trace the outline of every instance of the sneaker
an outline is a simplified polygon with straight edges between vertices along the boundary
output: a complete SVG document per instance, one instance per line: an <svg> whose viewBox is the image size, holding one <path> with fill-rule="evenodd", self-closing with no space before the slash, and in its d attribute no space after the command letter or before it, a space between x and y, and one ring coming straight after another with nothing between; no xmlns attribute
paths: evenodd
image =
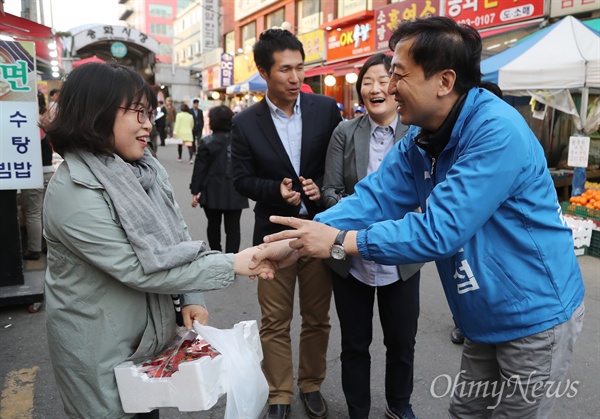
<svg viewBox="0 0 600 419"><path fill-rule="evenodd" d="M193 160L191 158L189 161L189 164L193 164Z"/></svg>
<svg viewBox="0 0 600 419"><path fill-rule="evenodd" d="M412 409L412 405L408 404L401 410L393 409L386 405L385 416L391 419L418 419L414 413Z"/></svg>
<svg viewBox="0 0 600 419"><path fill-rule="evenodd" d="M181 162L183 160L181 158L177 158L176 160L177 162Z"/></svg>

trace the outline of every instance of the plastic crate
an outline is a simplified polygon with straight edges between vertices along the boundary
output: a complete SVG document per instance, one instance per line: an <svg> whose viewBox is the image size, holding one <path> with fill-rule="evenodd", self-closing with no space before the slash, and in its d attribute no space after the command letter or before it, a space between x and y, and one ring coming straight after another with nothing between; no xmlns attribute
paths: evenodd
<svg viewBox="0 0 600 419"><path fill-rule="evenodd" d="M588 249L588 255L600 258L600 231L594 230L593 232L592 230L592 235L590 245Z"/></svg>
<svg viewBox="0 0 600 419"><path fill-rule="evenodd" d="M575 205L567 201L561 203L562 212L565 214L569 214L598 221L600 221L600 210L596 209L588 208L584 206Z"/></svg>

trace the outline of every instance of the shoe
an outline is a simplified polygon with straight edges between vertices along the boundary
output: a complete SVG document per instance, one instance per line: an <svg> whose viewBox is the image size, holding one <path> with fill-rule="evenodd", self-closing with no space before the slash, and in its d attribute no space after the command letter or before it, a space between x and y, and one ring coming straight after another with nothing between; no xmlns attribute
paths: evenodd
<svg viewBox="0 0 600 419"><path fill-rule="evenodd" d="M39 260L40 258L40 254L39 252L29 251L29 250L23 255L23 259L26 260Z"/></svg>
<svg viewBox="0 0 600 419"><path fill-rule="evenodd" d="M303 401L307 415L312 419L319 419L326 418L328 413L328 408L325 400L321 395L320 391L312 391L314 392L300 393L300 399Z"/></svg>
<svg viewBox="0 0 600 419"><path fill-rule="evenodd" d="M264 417L264 419L286 419L290 412L290 404L274 404L269 406L269 408L267 412Z"/></svg>
<svg viewBox="0 0 600 419"><path fill-rule="evenodd" d="M176 160L177 162L181 162L183 160L181 158L177 158Z"/></svg>
<svg viewBox="0 0 600 419"><path fill-rule="evenodd" d="M193 164L193 160L191 158L189 161L189 164Z"/></svg>
<svg viewBox="0 0 600 419"><path fill-rule="evenodd" d="M464 342L464 336L462 332L459 328L460 327L456 327L451 331L450 338L453 344L463 344Z"/></svg>
<svg viewBox="0 0 600 419"><path fill-rule="evenodd" d="M391 408L386 404L385 415L386 417L392 419L418 419L414 413L412 409L412 405L408 404L403 408L400 411L396 409Z"/></svg>

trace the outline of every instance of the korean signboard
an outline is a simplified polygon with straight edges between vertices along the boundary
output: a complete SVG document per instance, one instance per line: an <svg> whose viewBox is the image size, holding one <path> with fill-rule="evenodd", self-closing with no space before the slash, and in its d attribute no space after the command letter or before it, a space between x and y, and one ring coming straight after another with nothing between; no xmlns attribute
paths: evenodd
<svg viewBox="0 0 600 419"><path fill-rule="evenodd" d="M465 23L477 29L488 28L538 18L544 16L544 0L516 0L512 1L494 0L446 0L446 16L450 17L460 23Z"/></svg>
<svg viewBox="0 0 600 419"><path fill-rule="evenodd" d="M373 19L370 18L349 26L342 27L340 31L330 31L326 33L327 53L327 61L328 63L361 57L372 54L374 49Z"/></svg>
<svg viewBox="0 0 600 419"><path fill-rule="evenodd" d="M562 16L578 14L579 13L596 11L600 9L600 4L599 0L550 0L550 17L558 17Z"/></svg>
<svg viewBox="0 0 600 419"><path fill-rule="evenodd" d="M40 137L39 129L37 125L38 121L37 88L35 54L35 44L31 42L0 41L0 111L0 190L43 188L43 180Z"/></svg>
<svg viewBox="0 0 600 419"><path fill-rule="evenodd" d="M303 34L297 35L298 39L302 42L305 53L305 64L308 64L325 61L326 60L325 37L326 36L324 31L319 29Z"/></svg>
<svg viewBox="0 0 600 419"><path fill-rule="evenodd" d="M429 0L414 0L410 1L400 2L390 4L375 11L374 20L375 51L389 50L388 42L392 34L401 20L410 20L419 17L426 17L430 15L434 15L438 16L440 13L440 0L431 1Z"/></svg>
<svg viewBox="0 0 600 419"><path fill-rule="evenodd" d="M227 87L233 84L233 79L234 79L233 75L234 71L233 67L234 61L234 57L230 54L224 52L221 56L220 67L221 83L221 87Z"/></svg>
<svg viewBox="0 0 600 419"><path fill-rule="evenodd" d="M158 55L159 43L154 39L132 27L119 26L115 25L99 25L83 30L73 35L73 45L72 50L76 51L91 44L101 41L113 41L128 42L143 46Z"/></svg>

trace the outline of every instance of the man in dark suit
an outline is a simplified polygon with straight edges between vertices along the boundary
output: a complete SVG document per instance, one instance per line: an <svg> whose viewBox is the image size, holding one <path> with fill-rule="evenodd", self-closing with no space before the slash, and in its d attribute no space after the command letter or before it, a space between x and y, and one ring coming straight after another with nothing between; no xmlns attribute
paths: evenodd
<svg viewBox="0 0 600 419"><path fill-rule="evenodd" d="M163 101L159 100L158 103L159 108L158 110L158 114L155 121L155 125L160 137L160 146L165 146L166 132L166 109Z"/></svg>
<svg viewBox="0 0 600 419"><path fill-rule="evenodd" d="M323 181L325 157L331 134L341 120L341 116L334 100L325 96L305 94L300 91L304 78L304 50L301 42L287 30L270 29L262 33L254 48L254 58L260 74L268 82L265 99L236 115L233 120L232 149L235 187L243 195L256 201L255 209L254 244L262 243L264 236L282 230L281 226L269 222L269 215L283 215L309 219L322 210L320 203L320 190ZM294 393L291 340L289 330L293 312L295 286L298 281L300 310L303 315L299 346L298 388L308 416L312 418L325 418L328 412L326 402L319 391L326 372L326 355L330 330L329 317L331 290L330 272L321 260L301 257L293 266L277 271L274 280L258 280L258 297L262 315L261 340L264 355L263 370L270 386L268 419L283 419L288 416Z"/></svg>
<svg viewBox="0 0 600 419"><path fill-rule="evenodd" d="M193 106L188 113L192 114L194 121L194 125L192 131L194 138L193 147L195 152L196 147L198 146L201 138L204 125L203 111L199 107L199 100L194 98L193 102Z"/></svg>

